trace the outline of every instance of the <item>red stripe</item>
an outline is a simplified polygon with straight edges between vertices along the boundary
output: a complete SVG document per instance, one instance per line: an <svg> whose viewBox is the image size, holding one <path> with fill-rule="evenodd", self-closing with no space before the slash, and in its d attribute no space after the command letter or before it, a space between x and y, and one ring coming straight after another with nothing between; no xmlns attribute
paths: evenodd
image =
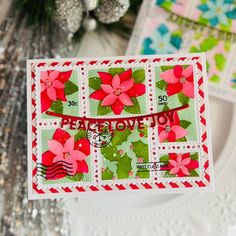
<svg viewBox="0 0 236 236"><path fill-rule="evenodd" d="M32 131L35 135L37 130L35 126L32 126Z"/></svg>
<svg viewBox="0 0 236 236"><path fill-rule="evenodd" d="M113 63L118 64L119 64L123 62L123 60L117 60Z"/></svg>
<svg viewBox="0 0 236 236"><path fill-rule="evenodd" d="M57 190L53 188L49 188L49 191L53 193L59 193L58 190Z"/></svg>
<svg viewBox="0 0 236 236"><path fill-rule="evenodd" d="M104 60L104 62L103 60L101 64L107 64L111 61L109 60Z"/></svg>
<svg viewBox="0 0 236 236"><path fill-rule="evenodd" d="M70 62L66 62L62 65L65 66L65 65L68 66L72 63Z"/></svg>
<svg viewBox="0 0 236 236"><path fill-rule="evenodd" d="M98 62L96 61L90 61L89 64L92 65L96 64Z"/></svg>
<svg viewBox="0 0 236 236"><path fill-rule="evenodd" d="M157 58L153 59L153 62L158 62L162 59L160 58Z"/></svg>
<svg viewBox="0 0 236 236"><path fill-rule="evenodd" d="M198 61L196 64L199 70L202 71L202 66Z"/></svg>
<svg viewBox="0 0 236 236"><path fill-rule="evenodd" d="M186 182L182 182L185 187L188 188L193 186L189 183L190 182L185 181Z"/></svg>
<svg viewBox="0 0 236 236"><path fill-rule="evenodd" d="M68 187L62 187L62 191L63 190L66 192L72 192L72 190Z"/></svg>
<svg viewBox="0 0 236 236"><path fill-rule="evenodd" d="M36 113L35 110L32 114L32 120L36 117Z"/></svg>
<svg viewBox="0 0 236 236"><path fill-rule="evenodd" d="M203 104L200 108L200 113L203 113L205 110L205 104Z"/></svg>
<svg viewBox="0 0 236 236"><path fill-rule="evenodd" d="M43 194L46 193L42 190L38 189L36 184L33 182L33 189L39 194Z"/></svg>
<svg viewBox="0 0 236 236"><path fill-rule="evenodd" d="M37 172L37 168L34 168L32 171L33 178L35 176Z"/></svg>
<svg viewBox="0 0 236 236"><path fill-rule="evenodd" d="M202 136L202 142L204 142L206 140L207 136L206 131Z"/></svg>
<svg viewBox="0 0 236 236"><path fill-rule="evenodd" d="M37 144L36 139L34 139L32 143L32 147L34 148Z"/></svg>
<svg viewBox="0 0 236 236"><path fill-rule="evenodd" d="M82 187L80 187L76 186L76 189L80 192L85 192L86 190Z"/></svg>
<svg viewBox="0 0 236 236"><path fill-rule="evenodd" d="M204 92L201 90L199 90L198 93L203 99L204 97Z"/></svg>
<svg viewBox="0 0 236 236"><path fill-rule="evenodd" d="M179 186L175 183L171 182L169 183L172 188L179 188Z"/></svg>
<svg viewBox="0 0 236 236"><path fill-rule="evenodd" d="M173 60L175 58L168 58L166 59L168 62Z"/></svg>
<svg viewBox="0 0 236 236"><path fill-rule="evenodd" d="M195 181L196 184L200 187L205 187L206 185L201 181Z"/></svg>
<svg viewBox="0 0 236 236"><path fill-rule="evenodd" d="M140 63L141 62L145 62L144 63L148 61L148 59L141 59Z"/></svg>
<svg viewBox="0 0 236 236"><path fill-rule="evenodd" d="M75 64L77 65L81 65L84 64L84 61L79 61Z"/></svg>
<svg viewBox="0 0 236 236"><path fill-rule="evenodd" d="M198 57L192 57L192 60L198 60L200 58Z"/></svg>
<svg viewBox="0 0 236 236"><path fill-rule="evenodd" d="M116 184L116 187L120 190L126 190L126 188L121 184Z"/></svg>
<svg viewBox="0 0 236 236"><path fill-rule="evenodd" d="M135 59L131 59L127 61L130 63L135 62Z"/></svg>
<svg viewBox="0 0 236 236"><path fill-rule="evenodd" d="M42 62L38 64L38 67L44 66L46 63Z"/></svg>
<svg viewBox="0 0 236 236"><path fill-rule="evenodd" d="M32 154L32 158L35 163L37 160L36 155Z"/></svg>
<svg viewBox="0 0 236 236"><path fill-rule="evenodd" d="M102 185L103 188L107 191L109 191L113 189L108 185Z"/></svg>
<svg viewBox="0 0 236 236"><path fill-rule="evenodd" d="M166 188L163 183L155 183L158 188Z"/></svg>
<svg viewBox="0 0 236 236"><path fill-rule="evenodd" d="M59 63L57 62L53 62L49 65L54 66L55 66Z"/></svg>
<svg viewBox="0 0 236 236"><path fill-rule="evenodd" d="M181 57L177 60L179 61L183 61L187 58L185 57Z"/></svg>
<svg viewBox="0 0 236 236"><path fill-rule="evenodd" d="M152 189L152 186L147 183L143 184L142 184L145 188L146 189Z"/></svg>
<svg viewBox="0 0 236 236"><path fill-rule="evenodd" d="M208 150L207 146L203 144L202 147L204 151L204 152L208 154Z"/></svg>
<svg viewBox="0 0 236 236"><path fill-rule="evenodd" d="M128 185L132 188L130 189L139 189L139 187L138 186L134 184L133 184Z"/></svg>
<svg viewBox="0 0 236 236"><path fill-rule="evenodd" d="M206 122L205 117L204 119L201 115L200 117L201 123L204 125L206 125Z"/></svg>
<svg viewBox="0 0 236 236"><path fill-rule="evenodd" d="M98 188L94 186L90 186L90 189L93 191L98 191L99 189Z"/></svg>
<svg viewBox="0 0 236 236"><path fill-rule="evenodd" d="M201 77L198 81L198 85L200 86L203 82L203 77Z"/></svg>

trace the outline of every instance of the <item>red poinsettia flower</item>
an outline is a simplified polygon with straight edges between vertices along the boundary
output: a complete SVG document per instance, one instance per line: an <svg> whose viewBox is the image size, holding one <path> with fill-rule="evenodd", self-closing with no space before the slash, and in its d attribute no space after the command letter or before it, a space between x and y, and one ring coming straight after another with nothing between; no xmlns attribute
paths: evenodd
<svg viewBox="0 0 236 236"><path fill-rule="evenodd" d="M40 97L41 95L41 111L42 113L48 110L50 107L53 101L61 100L62 101L66 101L66 99L64 91L65 85L64 85L69 79L71 75L72 71L63 72L57 71L41 71L40 74L40 78L41 92Z"/></svg>
<svg viewBox="0 0 236 236"><path fill-rule="evenodd" d="M173 69L169 69L160 74L160 76L164 81L168 83L166 90L168 96L170 96L178 93L181 92L186 96L192 98L194 98L194 92L193 73L193 69L192 65L190 65L184 69L181 65L175 65Z"/></svg>
<svg viewBox="0 0 236 236"><path fill-rule="evenodd" d="M53 135L52 140L48 140L48 144L49 150L43 153L42 158L42 164L47 167L46 174L46 178L51 179L57 179L65 177L67 175L74 175L77 173L88 173L89 169L87 164L85 160L90 154L90 146L89 141L85 138L80 139L74 142L74 137L67 132L59 128L58 128Z"/></svg>
<svg viewBox="0 0 236 236"><path fill-rule="evenodd" d="M174 142L178 139L185 137L188 133L188 131L182 127L181 128L179 118L177 112L174 112L173 117L174 121L172 122L169 120L163 125L158 124L158 131L159 141L162 142L166 141L167 140L170 142ZM162 122L161 119L160 122Z"/></svg>
<svg viewBox="0 0 236 236"><path fill-rule="evenodd" d="M132 71L133 70L129 69L119 74L113 75L109 73L105 72L98 72L100 78L102 83L100 89L95 91L91 94L90 93L90 98L97 100L102 100L102 106L111 106L112 111L117 115L121 114L124 108L124 106L132 106L134 105L131 99L132 98L140 96L144 94L146 90L144 84L140 83L135 83L133 78L132 77Z"/></svg>
<svg viewBox="0 0 236 236"><path fill-rule="evenodd" d="M196 160L192 160L190 154L190 153L181 154L173 153L169 153L169 162L170 174L173 174L179 177L183 177L191 175L190 174L190 170L193 170L199 168L199 162Z"/></svg>

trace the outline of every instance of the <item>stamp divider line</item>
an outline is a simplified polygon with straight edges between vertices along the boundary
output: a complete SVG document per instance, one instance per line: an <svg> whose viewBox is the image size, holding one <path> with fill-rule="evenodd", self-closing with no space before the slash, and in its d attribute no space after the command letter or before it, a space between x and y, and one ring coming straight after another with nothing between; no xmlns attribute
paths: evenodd
<svg viewBox="0 0 236 236"><path fill-rule="evenodd" d="M89 86L88 81L89 79L88 74L89 70L87 66L85 65L81 65L83 66L79 66L79 68L81 72L80 74L81 78L81 94L82 108L81 117L85 116L88 117L88 115L91 116L90 111L89 94ZM91 164L92 172L92 179L91 184L94 185L98 184L99 182L99 175L98 166L99 161L98 156L98 150L94 147L91 144L90 147Z"/></svg>

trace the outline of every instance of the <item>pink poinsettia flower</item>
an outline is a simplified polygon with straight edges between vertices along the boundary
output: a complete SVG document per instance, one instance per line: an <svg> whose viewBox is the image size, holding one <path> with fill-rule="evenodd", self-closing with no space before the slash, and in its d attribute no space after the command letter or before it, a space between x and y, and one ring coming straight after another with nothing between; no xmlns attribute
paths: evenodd
<svg viewBox="0 0 236 236"><path fill-rule="evenodd" d="M181 92L186 96L192 98L194 98L194 92L193 73L193 69L192 65L190 65L184 69L181 65L175 65L173 69L169 69L160 74L160 76L164 81L168 83L166 90L168 96L171 96L180 92Z"/></svg>
<svg viewBox="0 0 236 236"><path fill-rule="evenodd" d="M69 79L71 75L72 71L65 72L55 71L41 71L40 74L41 95L41 111L42 113L48 110L53 102L55 102L58 100L66 101L65 93L64 92L65 84Z"/></svg>
<svg viewBox="0 0 236 236"><path fill-rule="evenodd" d="M181 154L171 153L169 155L169 160L170 174L173 174L179 176L177 177L182 177L189 176L190 174L190 170L193 170L198 168L199 166L199 162L196 160L192 160L190 154L190 153Z"/></svg>
<svg viewBox="0 0 236 236"><path fill-rule="evenodd" d="M109 73L105 72L98 72L99 75L102 83L101 82L101 87L100 89L95 91L91 94L90 93L90 98L93 99L102 101L102 106L111 106L112 111L117 115L121 114L124 108L124 106L133 106L134 104L131 99L132 98L137 97L142 95L146 92L145 85L141 83L135 83L133 78L132 77L132 71L133 70L129 69L119 74L113 75Z"/></svg>
<svg viewBox="0 0 236 236"><path fill-rule="evenodd" d="M53 135L52 140L48 140L48 144L49 150L43 153L42 158L42 163L45 167L49 167L46 173L46 177L49 179L57 179L65 177L67 175L73 175L77 173L88 173L89 169L87 164L85 160L90 154L90 145L88 139L84 138L80 139L75 142L74 137L62 129L58 128ZM64 167L64 171L56 173L51 171L50 166L52 165L54 170L58 170ZM61 164L65 162L65 165Z"/></svg>
<svg viewBox="0 0 236 236"><path fill-rule="evenodd" d="M185 137L188 133L188 131L182 127L181 128L179 118L177 112L175 112L173 116L174 118L174 122L170 122L169 120L164 124L162 125L158 124L158 131L159 141L162 142L166 141L173 142L177 140L178 139Z"/></svg>

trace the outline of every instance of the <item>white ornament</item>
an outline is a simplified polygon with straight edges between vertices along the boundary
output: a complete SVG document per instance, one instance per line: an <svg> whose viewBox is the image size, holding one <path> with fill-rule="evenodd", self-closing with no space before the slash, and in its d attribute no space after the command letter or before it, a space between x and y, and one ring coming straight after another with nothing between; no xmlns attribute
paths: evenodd
<svg viewBox="0 0 236 236"><path fill-rule="evenodd" d="M92 31L96 29L97 27L97 22L94 18L90 17L86 17L83 22L83 27L88 31Z"/></svg>
<svg viewBox="0 0 236 236"><path fill-rule="evenodd" d="M83 0L84 5L86 9L86 10L91 11L95 9L95 7L96 9L99 3L99 0Z"/></svg>

